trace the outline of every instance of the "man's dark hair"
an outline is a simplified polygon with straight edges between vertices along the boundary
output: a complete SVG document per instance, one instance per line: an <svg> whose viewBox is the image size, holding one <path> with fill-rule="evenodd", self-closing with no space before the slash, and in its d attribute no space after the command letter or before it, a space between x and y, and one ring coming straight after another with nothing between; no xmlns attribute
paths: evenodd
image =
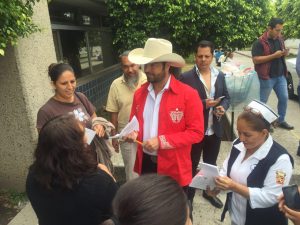
<svg viewBox="0 0 300 225"><path fill-rule="evenodd" d="M113 212L120 225L138 225L142 224L153 225L184 225L188 217L188 206L186 196L181 188L176 181L169 177L155 174L141 176L138 178L130 181L121 186L116 195L113 202Z"/></svg>
<svg viewBox="0 0 300 225"><path fill-rule="evenodd" d="M198 47L199 48L209 47L211 49L211 53L213 54L215 46L214 45L211 41L203 40L199 42L195 49L195 53L196 55L198 51Z"/></svg>
<svg viewBox="0 0 300 225"><path fill-rule="evenodd" d="M48 121L42 128L39 134L37 147L36 147L34 155L36 159L30 169L35 175L36 180L44 187L47 189L51 189L54 187L58 187L62 189L71 189L84 177L92 174L97 171L97 162L91 150L86 149L84 141L84 127L80 126L80 122L73 115L67 114L69 115L58 116Z"/></svg>
<svg viewBox="0 0 300 225"><path fill-rule="evenodd" d="M275 28L277 24L283 25L284 22L283 19L279 18L271 18L271 19L268 24L268 26L272 27L270 28Z"/></svg>

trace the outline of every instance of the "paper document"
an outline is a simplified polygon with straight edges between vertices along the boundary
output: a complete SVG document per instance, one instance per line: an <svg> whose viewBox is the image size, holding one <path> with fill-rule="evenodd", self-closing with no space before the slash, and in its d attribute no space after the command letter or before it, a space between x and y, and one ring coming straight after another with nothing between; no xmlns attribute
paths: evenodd
<svg viewBox="0 0 300 225"><path fill-rule="evenodd" d="M93 130L86 128L85 129L85 134L87 138L87 143L89 146L95 136L96 134L97 133Z"/></svg>
<svg viewBox="0 0 300 225"><path fill-rule="evenodd" d="M116 135L108 137L111 139L119 139L133 132L134 131L139 131L139 124L137 118L134 116L131 120L124 128L121 132L120 134L116 134Z"/></svg>
<svg viewBox="0 0 300 225"><path fill-rule="evenodd" d="M189 186L192 187L204 190L208 189L207 188L207 186L209 186L211 190L215 188L215 182L214 180L216 176L219 176L219 171L217 166L201 162L199 163L200 171L195 176Z"/></svg>

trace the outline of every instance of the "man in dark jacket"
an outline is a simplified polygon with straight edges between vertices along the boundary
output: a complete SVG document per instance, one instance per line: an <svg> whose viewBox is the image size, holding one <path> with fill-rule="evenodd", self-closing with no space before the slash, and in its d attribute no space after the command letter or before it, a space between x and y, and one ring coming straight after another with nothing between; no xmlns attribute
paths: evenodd
<svg viewBox="0 0 300 225"><path fill-rule="evenodd" d="M202 151L203 151L203 161L209 164L216 165L216 161L219 153L222 135L223 131L221 125L221 119L225 112L228 108L230 103L229 95L226 86L224 74L215 68L211 66L213 59L214 46L212 42L208 41L201 41L195 50L195 65L192 70L183 73L180 79L183 82L196 89L203 103L204 127L205 134L204 139L200 142L192 145L191 155L192 163L192 172L194 177L197 172L197 167L199 163ZM223 206L221 200L216 197L208 196L204 190L203 197L210 201L211 204L218 208ZM189 197L192 202L195 193L195 188L189 188Z"/></svg>
<svg viewBox="0 0 300 225"><path fill-rule="evenodd" d="M273 88L278 98L278 105L277 105L279 117L278 121L279 123L279 127L289 130L293 129L293 126L289 125L285 120L285 116L286 114L288 97L287 86L287 82L285 77L287 74L287 69L284 57L288 55L288 51L285 47L284 41L281 35L281 31L283 30L283 20L279 18L272 18L268 25L268 29L253 43L252 50L252 59L255 66L255 69L259 77L260 83L260 100L265 103L266 103Z"/></svg>

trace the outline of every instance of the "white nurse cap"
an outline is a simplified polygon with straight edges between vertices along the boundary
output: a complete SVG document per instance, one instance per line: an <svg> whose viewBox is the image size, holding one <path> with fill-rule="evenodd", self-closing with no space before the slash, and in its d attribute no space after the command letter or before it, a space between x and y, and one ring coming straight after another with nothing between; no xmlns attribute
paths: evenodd
<svg viewBox="0 0 300 225"><path fill-rule="evenodd" d="M270 107L263 103L257 100L254 100L250 102L247 107L248 108L257 110L263 117L267 122L271 124L273 122L279 117Z"/></svg>

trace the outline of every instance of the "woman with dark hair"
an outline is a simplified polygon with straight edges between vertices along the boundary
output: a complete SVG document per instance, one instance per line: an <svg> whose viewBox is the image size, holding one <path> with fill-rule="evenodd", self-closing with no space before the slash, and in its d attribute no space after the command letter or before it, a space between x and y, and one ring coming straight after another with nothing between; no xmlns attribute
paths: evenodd
<svg viewBox="0 0 300 225"><path fill-rule="evenodd" d="M39 131L47 121L53 117L73 112L78 120L84 122L85 127L95 130L99 136L104 136L104 129L102 125L98 124L92 124L92 119L96 117L95 108L85 95L79 92L75 92L76 86L76 79L73 68L69 64L63 63L52 63L48 68L48 74L51 80L55 93L53 97L52 97L39 109L37 117L37 124L36 126Z"/></svg>
<svg viewBox="0 0 300 225"><path fill-rule="evenodd" d="M141 224L150 225L187 225L191 224L186 196L181 188L176 181L167 176L165 176L154 174L148 174L127 182L119 189L113 202L114 222L115 224L124 225L143 225Z"/></svg>
<svg viewBox="0 0 300 225"><path fill-rule="evenodd" d="M47 122L40 131L38 142L34 155L35 159L29 170L26 185L26 192L39 221L39 225L64 225L68 224L77 225L98 225L108 218L112 216L111 207L112 200L117 190L117 185L105 166L98 166L96 160L91 151L87 149L86 139L84 125L80 122L72 115L64 115L52 119Z"/></svg>
<svg viewBox="0 0 300 225"><path fill-rule="evenodd" d="M75 91L76 87L76 78L73 69L69 64L63 63L52 63L48 69L48 74L51 80L55 92L53 97L50 98L39 110L37 116L37 123L36 127L39 132L47 121L57 116L67 114L72 112L79 121L81 121L84 127L94 130L98 136L93 140L92 145L97 154L97 161L106 165L111 172L113 169L112 163L110 160L111 153L108 141L107 141L99 137L107 136L112 129L114 129L113 125L102 118L98 117L95 112L95 108L83 93L77 92Z"/></svg>
<svg viewBox="0 0 300 225"><path fill-rule="evenodd" d="M234 141L230 154L225 161L219 177L215 179L216 185L219 190L225 190L229 191L222 216L222 221L228 209L231 217L232 225L264 225L268 224L277 225L287 225L287 221L283 214L278 210L278 197L282 192L282 187L288 185L292 174L292 166L293 160L286 149L273 140L270 134L270 130L271 124L277 120L278 115L264 103L254 100L245 109L239 116L237 122L238 139Z"/></svg>

